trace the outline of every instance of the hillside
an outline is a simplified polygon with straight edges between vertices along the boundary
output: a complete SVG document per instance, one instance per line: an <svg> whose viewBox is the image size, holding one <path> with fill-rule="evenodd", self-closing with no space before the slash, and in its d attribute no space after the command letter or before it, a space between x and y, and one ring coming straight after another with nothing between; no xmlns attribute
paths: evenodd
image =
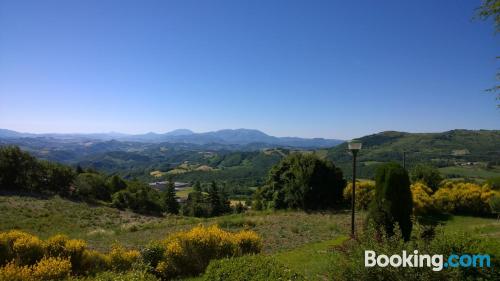
<svg viewBox="0 0 500 281"><path fill-rule="evenodd" d="M495 167L500 164L500 130L454 130L440 133L411 133L388 131L362 137L357 139L363 143L363 147L358 156L360 163L360 174L364 177L373 177L373 172L378 163L392 161L402 162L404 151L406 155L406 163L409 168L420 162L431 163L439 167L456 167L473 166L484 169L488 166L494 174L498 174ZM326 157L341 167L347 175L350 175L352 158L347 151L347 142L328 150Z"/></svg>

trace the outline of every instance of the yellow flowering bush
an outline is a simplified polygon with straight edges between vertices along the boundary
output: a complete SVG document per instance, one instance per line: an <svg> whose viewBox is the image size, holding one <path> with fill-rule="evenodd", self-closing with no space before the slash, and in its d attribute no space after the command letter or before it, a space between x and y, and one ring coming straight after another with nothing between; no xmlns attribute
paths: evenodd
<svg viewBox="0 0 500 281"><path fill-rule="evenodd" d="M32 275L34 278L34 280L61 280L66 278L70 275L71 271L71 263L69 259L67 259L56 257L51 257L47 258L45 257L32 267Z"/></svg>
<svg viewBox="0 0 500 281"><path fill-rule="evenodd" d="M49 257L50 258L45 257L32 266L24 265L17 265L13 260L0 268L0 280L4 281L28 281L51 280L62 280L68 277L71 272L71 264L69 259Z"/></svg>
<svg viewBox="0 0 500 281"><path fill-rule="evenodd" d="M227 232L214 225L214 226L205 227L200 225L190 230L176 233L168 237L161 242L163 249L162 255L157 255L161 257L155 268L158 275L166 279L177 276L190 275L195 275L203 272L211 260L261 252L261 239L255 232L246 230L236 233Z"/></svg>
<svg viewBox="0 0 500 281"><path fill-rule="evenodd" d="M83 252L81 263L78 269L73 268L73 272L74 271L81 274L93 274L111 269L111 263L109 255L104 254L94 250L87 250Z"/></svg>
<svg viewBox="0 0 500 281"><path fill-rule="evenodd" d="M412 194L413 202L413 210L415 215L424 215L434 211L432 194L432 189L423 183L421 182L416 182L410 186Z"/></svg>
<svg viewBox="0 0 500 281"><path fill-rule="evenodd" d="M458 214L475 214L479 215L483 214L492 213L489 205L489 201L496 193L487 185L480 186L472 183L455 183L448 181L443 184L433 195L433 201L435 205L440 211Z"/></svg>
<svg viewBox="0 0 500 281"><path fill-rule="evenodd" d="M12 261L0 268L0 280L4 281L30 281L33 279L32 275L32 271L30 267L28 266L18 266Z"/></svg>
<svg viewBox="0 0 500 281"><path fill-rule="evenodd" d="M367 210L369 205L373 198L375 193L375 181L356 181L356 194L355 198L356 200L355 205L357 210ZM350 182L344 190L343 193L344 199L350 203L352 199L352 182Z"/></svg>
<svg viewBox="0 0 500 281"><path fill-rule="evenodd" d="M18 264L23 265L31 265L43 257L44 251L42 241L37 237L21 231L15 230L5 232L0 234L0 265L4 264L13 260Z"/></svg>
<svg viewBox="0 0 500 281"><path fill-rule="evenodd" d="M112 269L116 271L125 271L131 269L133 264L139 261L140 256L140 252L135 250L127 250L123 247L119 245L113 245L112 249L108 256L109 256L109 262Z"/></svg>

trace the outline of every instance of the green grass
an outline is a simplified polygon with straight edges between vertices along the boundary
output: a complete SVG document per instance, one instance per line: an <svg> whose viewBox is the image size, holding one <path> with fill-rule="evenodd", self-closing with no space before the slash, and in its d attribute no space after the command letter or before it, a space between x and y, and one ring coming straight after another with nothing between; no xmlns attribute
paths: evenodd
<svg viewBox="0 0 500 281"><path fill-rule="evenodd" d="M483 167L475 166L453 166L449 167L440 168L439 171L444 175L459 175L462 177L486 179L500 176L500 168L497 166L493 169L488 170Z"/></svg>
<svg viewBox="0 0 500 281"><path fill-rule="evenodd" d="M192 192L193 192L193 187L186 187L188 188L184 188L176 192L176 195L180 198L187 198L189 193Z"/></svg>
<svg viewBox="0 0 500 281"><path fill-rule="evenodd" d="M332 239L346 232L350 223L349 214L345 212L335 213L310 213L286 211L274 212L250 212L206 219L178 216L156 217L140 215L130 212L102 206L92 206L85 203L70 201L56 197L48 199L37 199L28 197L10 196L0 196L0 212L2 216L0 223L0 231L18 229L30 232L44 238L59 233L65 234L73 238L85 239L91 248L102 250L108 250L114 242L118 242L127 247L134 248L141 248L153 240L159 240L174 232L191 228L199 224L209 225L218 223L222 228L233 231L244 229L251 229L263 236L264 244L263 252L270 253L292 249L307 243Z"/></svg>
<svg viewBox="0 0 500 281"><path fill-rule="evenodd" d="M286 265L292 270L301 274L306 277L307 280L333 280L335 276L329 276L328 273L338 255L332 255L331 252L333 247L341 244L348 238L345 236L340 236L334 239L313 243L309 243L291 250L278 253L274 256L280 261Z"/></svg>

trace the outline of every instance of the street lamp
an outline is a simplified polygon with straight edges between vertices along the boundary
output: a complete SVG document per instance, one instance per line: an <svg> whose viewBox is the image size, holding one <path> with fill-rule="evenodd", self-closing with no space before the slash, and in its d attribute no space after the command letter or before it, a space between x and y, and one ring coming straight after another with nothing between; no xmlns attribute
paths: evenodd
<svg viewBox="0 0 500 281"><path fill-rule="evenodd" d="M355 194L356 172L356 157L358 152L361 148L362 147L362 143L358 141L354 140L353 140L348 143L348 148L351 153L352 153L353 157L353 166L352 187L352 206L351 227L351 233L352 237L354 237L355 227Z"/></svg>

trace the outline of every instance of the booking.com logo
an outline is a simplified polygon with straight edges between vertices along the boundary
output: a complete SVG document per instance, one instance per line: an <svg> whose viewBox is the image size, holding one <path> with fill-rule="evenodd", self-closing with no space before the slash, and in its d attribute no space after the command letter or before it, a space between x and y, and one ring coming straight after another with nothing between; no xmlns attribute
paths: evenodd
<svg viewBox="0 0 500 281"><path fill-rule="evenodd" d="M444 268L469 267L490 267L490 256L487 254L478 254L474 255L466 254L459 255L453 254L449 255L445 261L444 255L434 254L436 255L423 254L419 254L417 249L412 254L408 254L403 250L401 255L394 254L390 256L382 254L378 255L375 251L369 250L365 250L365 267L375 267L373 266L385 267L389 266L396 267L432 267L432 271L440 271Z"/></svg>

